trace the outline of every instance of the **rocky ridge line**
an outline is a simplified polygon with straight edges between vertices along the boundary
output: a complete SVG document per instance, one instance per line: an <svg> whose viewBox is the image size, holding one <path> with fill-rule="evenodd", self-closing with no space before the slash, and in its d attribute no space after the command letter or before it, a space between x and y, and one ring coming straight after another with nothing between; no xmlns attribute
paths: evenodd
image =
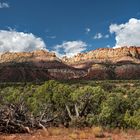
<svg viewBox="0 0 140 140"><path fill-rule="evenodd" d="M77 55L71 58L69 58L65 57L61 59L56 56L55 53L49 52L45 50L39 50L31 52L13 53L7 52L0 55L0 82L15 81L13 82L20 81L44 81L50 79L64 80L77 79L102 79L100 80L109 79L140 79L140 47L137 47L134 46L130 47L123 47L114 49L112 48L102 48L94 50L89 52L77 54Z"/></svg>

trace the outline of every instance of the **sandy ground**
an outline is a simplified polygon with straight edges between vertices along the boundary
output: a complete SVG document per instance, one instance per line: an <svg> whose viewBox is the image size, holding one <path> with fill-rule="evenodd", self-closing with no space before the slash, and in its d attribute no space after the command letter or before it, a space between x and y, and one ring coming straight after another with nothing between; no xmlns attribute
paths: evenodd
<svg viewBox="0 0 140 140"><path fill-rule="evenodd" d="M102 132L104 133L104 137L102 138L96 138L92 131L92 129L88 128L80 130L76 129L57 128L50 128L46 130L48 131L40 130L39 130L29 133L31 134L0 134L0 140L140 140L140 132L136 131L130 130L126 132L125 132L118 130L114 130L110 132L108 131Z"/></svg>

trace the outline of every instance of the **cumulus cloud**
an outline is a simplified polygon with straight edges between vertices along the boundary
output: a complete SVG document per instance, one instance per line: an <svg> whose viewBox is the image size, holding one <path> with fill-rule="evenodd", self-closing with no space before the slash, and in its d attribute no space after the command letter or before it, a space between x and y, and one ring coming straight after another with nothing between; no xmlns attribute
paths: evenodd
<svg viewBox="0 0 140 140"><path fill-rule="evenodd" d="M97 33L93 38L94 39L100 39L104 36L100 33Z"/></svg>
<svg viewBox="0 0 140 140"><path fill-rule="evenodd" d="M86 48L87 44L84 42L79 40L77 41L70 41L64 42L60 45L56 45L54 48L54 51L56 54L57 55L60 57L67 56L67 57L71 57L87 49Z"/></svg>
<svg viewBox="0 0 140 140"><path fill-rule="evenodd" d="M104 35L102 33L99 33L95 34L93 38L94 40L98 40L104 38L106 39L110 37L109 36L108 34Z"/></svg>
<svg viewBox="0 0 140 140"><path fill-rule="evenodd" d="M138 19L133 18L129 19L129 21L123 24L111 24L110 27L110 33L115 33L115 36L116 44L114 48L122 47L123 46L140 46L140 20Z"/></svg>
<svg viewBox="0 0 140 140"><path fill-rule="evenodd" d="M91 30L90 28L86 28L85 31L87 35Z"/></svg>
<svg viewBox="0 0 140 140"><path fill-rule="evenodd" d="M6 51L13 52L24 52L31 51L39 49L45 49L46 47L45 43L44 42L41 38L37 37L31 33L18 32L14 30L8 30L10 31L4 30L0 30L0 52L8 52Z"/></svg>
<svg viewBox="0 0 140 140"><path fill-rule="evenodd" d="M0 2L0 9L5 8L9 8L10 6L8 3L4 2Z"/></svg>

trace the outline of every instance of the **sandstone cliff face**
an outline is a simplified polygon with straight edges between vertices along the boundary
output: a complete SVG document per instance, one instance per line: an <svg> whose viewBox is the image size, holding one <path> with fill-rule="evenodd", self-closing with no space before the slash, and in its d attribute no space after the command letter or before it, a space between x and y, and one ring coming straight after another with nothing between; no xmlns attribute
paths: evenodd
<svg viewBox="0 0 140 140"><path fill-rule="evenodd" d="M30 68L24 67L18 67L4 66L6 67L1 67L0 70L0 82L29 82L36 81L34 82L40 81L44 81L50 79L51 79L50 74L49 76L47 70L43 69L45 70L32 68L28 67Z"/></svg>
<svg viewBox="0 0 140 140"><path fill-rule="evenodd" d="M49 52L45 50L39 50L31 52L16 53L12 53L8 52L0 55L0 82L9 82L32 81L44 81L50 79L64 80L79 79L96 79L100 80L111 79L140 79L140 48L138 47L124 47L115 49L108 48L104 48L91 51L86 53L82 53L75 56L71 58L64 57L62 60L57 57L54 53Z"/></svg>
<svg viewBox="0 0 140 140"><path fill-rule="evenodd" d="M140 48L138 47L123 47L121 48L115 48L117 49L109 48L102 48L98 49L85 53L81 53L73 57L68 59L69 58L64 57L62 60L68 64L72 65L81 64L87 62L100 63L104 63L108 62L112 63L116 63L122 60L129 60L133 61L137 63L140 63L139 61L140 55Z"/></svg>
<svg viewBox="0 0 140 140"><path fill-rule="evenodd" d="M39 51L30 52L16 53L12 53L8 52L0 55L0 82L6 82L6 81L10 82L31 81L44 81L50 79L64 80L71 79L76 79L82 77L85 73L85 71L83 70L77 70L74 68L65 64L53 53L42 50L37 50Z"/></svg>
<svg viewBox="0 0 140 140"><path fill-rule="evenodd" d="M111 79L109 78L110 74L109 76L107 67L103 66L105 65L97 64L93 64L89 69L88 67L88 72L87 73L84 77L84 79L89 79L90 80L95 79L100 80Z"/></svg>
<svg viewBox="0 0 140 140"><path fill-rule="evenodd" d="M113 49L114 48L103 48L91 51L86 53L82 53L77 55L72 58L68 58L64 57L62 60L67 64L73 67L77 68L84 69L88 70L87 74L84 77L84 79L140 79L140 48L132 46L133 47L125 47Z"/></svg>
<svg viewBox="0 0 140 140"><path fill-rule="evenodd" d="M55 53L52 53L47 51L41 50L37 50L39 51L28 52L24 52L18 53L20 52L16 53L7 52L5 53L0 55L0 63L13 62L29 62L44 61L55 61L53 60L61 61L60 59L56 57Z"/></svg>
<svg viewBox="0 0 140 140"><path fill-rule="evenodd" d="M140 65L130 64L125 65L117 66L114 71L114 72L116 76L115 78L118 79L129 79L127 80L136 79L140 79Z"/></svg>

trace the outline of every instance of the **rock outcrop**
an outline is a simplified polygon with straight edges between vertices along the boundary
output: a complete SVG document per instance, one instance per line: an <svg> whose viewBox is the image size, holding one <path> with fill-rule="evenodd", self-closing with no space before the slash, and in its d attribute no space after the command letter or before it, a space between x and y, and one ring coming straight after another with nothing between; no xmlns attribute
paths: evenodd
<svg viewBox="0 0 140 140"><path fill-rule="evenodd" d="M97 79L101 80L108 79L140 79L140 48L138 47L124 47L120 48L115 48L117 49L109 48L102 48L94 50L89 52L83 53L81 53L71 58L69 58L65 57L61 59L57 57L54 53L46 51L47 50L39 50L31 52L14 53L8 52L1 54L0 55L0 82L13 82L40 81L44 81L50 79L64 80L77 79Z"/></svg>
<svg viewBox="0 0 140 140"><path fill-rule="evenodd" d="M81 53L71 58L64 57L62 60L67 63L72 65L85 63L86 62L88 61L89 62L91 61L97 63L107 63L105 62L116 63L122 61L132 61L136 63L139 63L140 61L139 62L140 54L140 47L122 47L120 48L115 48L117 49L109 48L102 48L94 50L89 52L83 53Z"/></svg>
<svg viewBox="0 0 140 140"><path fill-rule="evenodd" d="M87 70L87 74L84 77L84 79L140 79L140 47L136 47L132 46L133 47L123 47L114 49L112 48L102 48L94 50L89 52L83 53L81 53L71 58L64 57L62 60L62 61L71 66L78 69L85 69Z"/></svg>
<svg viewBox="0 0 140 140"><path fill-rule="evenodd" d="M7 52L0 55L0 63L15 62L22 62L20 63L25 62L29 62L44 61L52 61L56 60L57 61L61 61L60 59L56 57L55 53L50 52L43 50L37 50L39 51L27 52L17 52L19 53L15 52L16 53Z"/></svg>
<svg viewBox="0 0 140 140"><path fill-rule="evenodd" d="M39 81L44 81L50 79L64 80L81 78L85 73L85 71L83 70L77 70L77 69L67 65L68 64L65 64L53 53L43 50L39 50L37 51L30 52L14 53L8 52L1 54L0 59L0 82L12 82Z"/></svg>

